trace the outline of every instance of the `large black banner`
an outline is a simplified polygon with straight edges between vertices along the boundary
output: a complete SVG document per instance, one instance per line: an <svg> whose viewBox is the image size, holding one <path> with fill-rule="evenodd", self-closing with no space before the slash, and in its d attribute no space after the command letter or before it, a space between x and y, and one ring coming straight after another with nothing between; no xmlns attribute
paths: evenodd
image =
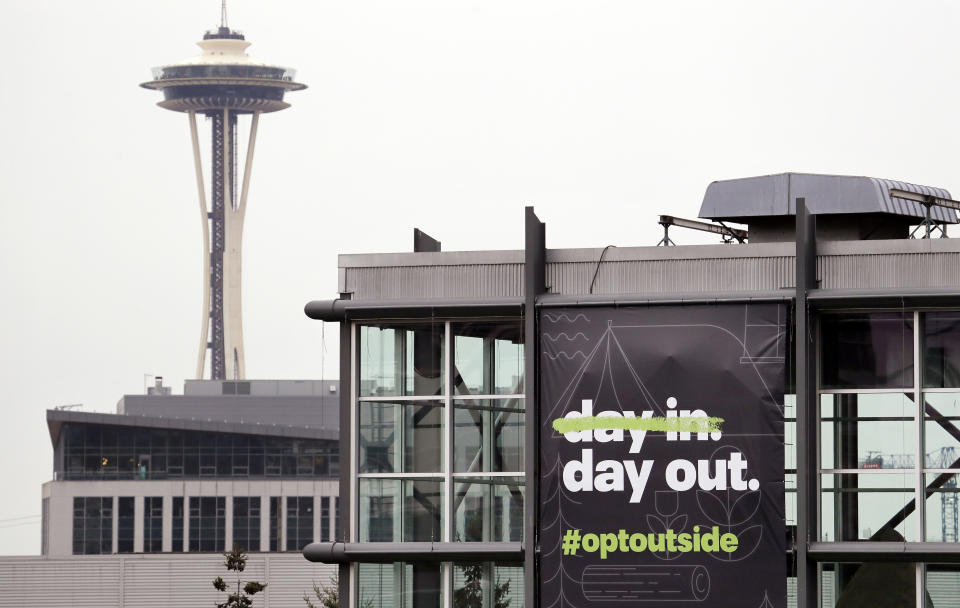
<svg viewBox="0 0 960 608"><path fill-rule="evenodd" d="M602 308L545 309L540 315L540 469L540 608L635 605L685 607L786 608L783 405L786 338L786 308L780 304L732 304Z"/></svg>

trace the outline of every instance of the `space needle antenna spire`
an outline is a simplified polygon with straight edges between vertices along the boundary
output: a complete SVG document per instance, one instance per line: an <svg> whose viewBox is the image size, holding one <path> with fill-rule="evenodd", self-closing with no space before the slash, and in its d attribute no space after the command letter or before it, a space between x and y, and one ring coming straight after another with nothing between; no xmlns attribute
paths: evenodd
<svg viewBox="0 0 960 608"><path fill-rule="evenodd" d="M202 51L198 57L153 69L153 80L140 84L144 88L161 91L164 97L158 104L162 108L187 114L191 138L202 227L202 272L203 300L196 378L203 379L209 362L210 379L245 379L245 371L241 305L241 249L244 220L258 124L261 114L283 110L291 105L283 100L285 93L307 88L294 80L294 70L253 60L245 51L250 45L242 33L228 28L226 0L221 0L221 22L219 28L205 33L198 45ZM209 191L205 188L197 121L197 113L207 118L211 126L209 156ZM241 117L250 116L245 162L239 162L238 133Z"/></svg>

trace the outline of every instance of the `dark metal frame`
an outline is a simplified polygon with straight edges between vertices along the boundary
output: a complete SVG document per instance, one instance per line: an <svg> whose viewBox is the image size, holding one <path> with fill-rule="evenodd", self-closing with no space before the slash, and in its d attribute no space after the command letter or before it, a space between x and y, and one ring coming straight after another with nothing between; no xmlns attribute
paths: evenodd
<svg viewBox="0 0 960 608"><path fill-rule="evenodd" d="M209 313L211 321L211 328L208 345L210 351L211 379L226 379L226 355L225 351L223 286L224 274L225 229L225 214L228 206L232 207L236 194L236 147L237 113L233 111L217 111L207 113L212 120L211 140L211 187L212 209L208 214L211 227L210 275L208 288L211 292ZM230 183L229 191L224 187L228 179Z"/></svg>
<svg viewBox="0 0 960 608"><path fill-rule="evenodd" d="M538 596L537 592L539 541L538 534L539 496L539 444L540 422L537 389L538 380L537 367L538 345L536 303L539 296L546 292L546 259L545 224L538 219L532 207L526 207L525 212L524 314L525 348L525 396L526 424L525 475L527 496L524 504L525 516L524 540L529 550L524 552L525 604L528 608L536 608Z"/></svg>
<svg viewBox="0 0 960 608"><path fill-rule="evenodd" d="M816 393L814 343L808 308L808 292L817 287L816 270L816 218L808 212L804 198L797 198L796 203L796 282L795 309L796 424L797 446L797 529L795 553L797 572L798 608L817 608L819 602L817 566L808 552L809 543L818 540L817 451Z"/></svg>

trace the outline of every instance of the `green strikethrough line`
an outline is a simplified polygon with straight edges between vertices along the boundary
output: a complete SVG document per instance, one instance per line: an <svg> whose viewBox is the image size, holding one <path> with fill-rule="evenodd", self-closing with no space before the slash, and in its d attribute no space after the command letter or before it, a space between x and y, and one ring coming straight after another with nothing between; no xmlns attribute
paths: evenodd
<svg viewBox="0 0 960 608"><path fill-rule="evenodd" d="M631 418L589 416L574 418L557 418L552 423L553 429L560 433L593 430L632 430L674 432L685 432L696 433L721 431L720 426L724 419L717 417L683 417L669 418L663 417Z"/></svg>

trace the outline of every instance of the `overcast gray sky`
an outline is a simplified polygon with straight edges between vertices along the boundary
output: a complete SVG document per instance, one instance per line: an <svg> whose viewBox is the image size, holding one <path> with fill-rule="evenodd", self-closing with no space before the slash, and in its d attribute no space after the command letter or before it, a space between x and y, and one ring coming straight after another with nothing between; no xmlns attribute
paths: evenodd
<svg viewBox="0 0 960 608"><path fill-rule="evenodd" d="M959 5L954 2L787 2L491 1L230 1L228 22L252 40L251 56L294 68L310 89L290 95L292 109L263 117L252 179L244 244L244 329L249 378L314 378L336 374L336 327L327 327L324 358L320 324L302 316L304 302L336 295L336 253L409 251L415 225L442 241L445 250L522 248L522 206L532 204L546 224L549 247L652 246L659 238L658 213L694 217L710 180L792 171L871 175L958 189L957 43ZM194 42L220 18L216 0L140 1L1 1L0 50L5 58L0 89L0 395L5 430L0 441L3 481L0 505L0 554L38 554L41 526L27 517L40 514L40 485L51 478L52 452L43 411L56 405L82 403L85 410L112 411L121 394L142 392L145 374L161 374L179 391L194 369L201 304L201 237L186 117L156 108L157 94L138 87L153 67L197 54ZM672 236L680 243L704 242L704 237L678 232Z"/></svg>

